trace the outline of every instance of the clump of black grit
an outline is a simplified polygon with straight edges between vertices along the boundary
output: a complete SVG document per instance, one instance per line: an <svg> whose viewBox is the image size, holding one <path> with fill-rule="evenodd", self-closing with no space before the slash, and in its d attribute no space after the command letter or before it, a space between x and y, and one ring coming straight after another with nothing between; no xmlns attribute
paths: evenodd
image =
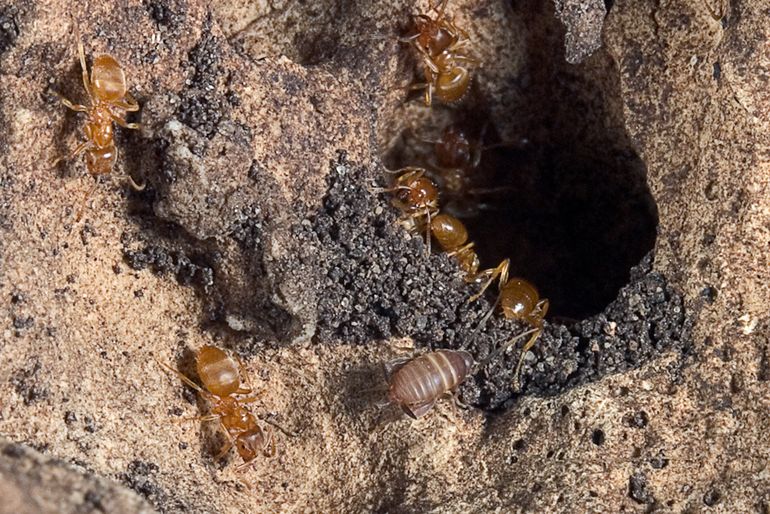
<svg viewBox="0 0 770 514"><path fill-rule="evenodd" d="M477 361L483 361L494 349L530 327L495 314L481 330L476 331L479 321L491 306L486 298L470 304L466 301L475 291L474 287L463 282L458 266L443 253L427 256L423 238L409 236L397 223L397 210L391 206L387 195L371 193L367 187L371 180L363 170L351 168L342 160L333 164L323 208L313 221L313 229L325 251L326 273L318 288L319 294L317 339L322 342L341 341L360 343L392 337L410 336L421 349L450 348L468 350ZM684 352L689 348L688 326L680 297L660 274L652 271L652 255L647 255L638 266L632 269L630 281L601 314L569 325L546 321L545 330L521 368L522 393L555 394L584 383L638 366L665 350L675 349ZM519 358L521 342L515 348L493 359L462 386L461 393L464 401L485 409L497 409L515 395L513 371ZM493 301L498 287L492 286L486 296Z"/></svg>
<svg viewBox="0 0 770 514"><path fill-rule="evenodd" d="M224 92L220 91L220 79L224 72L224 66L220 63L223 56L222 42L211 33L212 20L209 15L204 25L204 31L198 44L189 52L188 61L191 67L192 75L188 82L188 86L184 89L177 114L180 120L206 138L211 138L232 107L238 103L238 97L228 90ZM228 75L226 82L231 81Z"/></svg>
<svg viewBox="0 0 770 514"><path fill-rule="evenodd" d="M19 26L17 22L17 17L18 13L16 7L9 6L0 8L0 54L11 48L14 44L20 33Z"/></svg>
<svg viewBox="0 0 770 514"><path fill-rule="evenodd" d="M143 496L154 506L162 512L181 512L188 511L188 506L183 502L158 484L158 476L160 469L155 463L138 460L134 460L127 467L126 472L119 475L120 481Z"/></svg>

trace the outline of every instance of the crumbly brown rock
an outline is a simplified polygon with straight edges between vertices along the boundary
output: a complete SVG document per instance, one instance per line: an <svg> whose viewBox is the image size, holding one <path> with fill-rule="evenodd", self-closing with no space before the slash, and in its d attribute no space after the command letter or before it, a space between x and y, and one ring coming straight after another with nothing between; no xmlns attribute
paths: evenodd
<svg viewBox="0 0 770 514"><path fill-rule="evenodd" d="M578 26L546 2L449 2L457 23L468 29L483 65L462 105L428 110L404 94L417 64L406 46L396 41L411 13L428 8L426 2L255 2L154 0L73 4L57 0L0 6L0 433L16 444L32 445L57 461L81 462L96 475L120 481L163 512L562 511L672 510L767 511L770 390L768 219L770 212L770 68L766 48L770 25L763 1L732 2L722 10L704 0L614 2L602 28L603 45L575 66L565 60L564 26ZM578 318L576 326L555 318L525 364L524 395L512 395L510 371L515 352L464 386L462 398L497 411L457 410L447 401L419 421L396 420L392 409L375 407L383 397L381 363L416 347L473 346L481 359L500 336L517 333L515 324L493 321L475 343L464 337L486 305L461 307L465 287L444 255L423 259L421 243L394 227L387 197L370 195L365 186L384 177L380 154L396 162L410 154L399 138L405 126L435 127L452 118L473 116L491 121L497 141L528 141L523 151L507 158L519 187L506 210L470 231L488 255L495 256L493 234L505 234L506 249L554 300L554 315ZM153 357L190 372L192 350L211 343L242 355L257 389L265 391L254 410L299 435L278 434L278 455L238 475L236 457L214 462L221 440L211 426L175 422L206 410L179 380L159 367ZM130 90L141 103L141 133L118 132L115 180L102 179L78 224L74 214L91 182L79 160L50 171L46 163L77 144L82 119L60 106L49 87L79 101L84 98L76 55L75 23L89 53L110 52L125 67ZM122 182L126 172L149 183L144 193L131 192ZM349 317L330 299L354 298ZM387 265L398 287L377 279ZM341 276L356 282L339 289Z"/></svg>

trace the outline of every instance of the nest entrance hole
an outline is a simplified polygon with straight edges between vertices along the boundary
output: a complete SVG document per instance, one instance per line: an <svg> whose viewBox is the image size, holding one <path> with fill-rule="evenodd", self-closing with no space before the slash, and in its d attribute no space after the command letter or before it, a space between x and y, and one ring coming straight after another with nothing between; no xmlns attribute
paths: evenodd
<svg viewBox="0 0 770 514"><path fill-rule="evenodd" d="M479 166L469 172L469 184L462 195L453 195L442 190L441 210L458 216L466 225L484 268L493 267L506 258L511 259L511 274L531 281L552 306L548 317L579 321L601 312L629 280L629 271L654 247L658 220L657 208L646 181L646 167L629 140L624 128L618 74L610 56L602 48L580 66L566 63L564 56L564 30L548 6L513 12L511 34L517 26L526 28L521 59L507 76L512 78L504 91L515 91L516 97L503 102L488 95L481 79L460 105L434 105L428 114L419 108L401 109L393 116L413 116L409 119L390 120L407 128L383 154L383 162L389 170L410 166L425 167L439 182L441 173L430 171L436 162L433 147L419 139L435 139L449 123L459 126L472 138L483 137L483 145L497 145L482 152ZM488 61L482 66L506 66L506 60ZM407 101L419 103L418 97Z"/></svg>

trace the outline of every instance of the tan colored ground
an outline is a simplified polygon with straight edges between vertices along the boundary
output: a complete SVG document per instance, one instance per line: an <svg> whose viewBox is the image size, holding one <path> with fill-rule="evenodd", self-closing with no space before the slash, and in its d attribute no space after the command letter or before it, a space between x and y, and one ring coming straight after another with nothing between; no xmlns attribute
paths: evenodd
<svg viewBox="0 0 770 514"><path fill-rule="evenodd" d="M680 357L669 353L635 371L616 375L551 398L525 397L501 417L457 410L445 402L423 420L382 423L379 364L402 351L403 341L356 346L271 341L245 364L264 395L254 408L299 434L293 439L280 434L277 457L260 461L242 477L235 473L236 457L222 467L212 462L212 437L196 423L180 424L171 420L200 413L176 378L160 370L152 356L173 364L182 351L206 344L239 347L253 343L249 337L206 322L202 297L169 277L131 269L124 261L124 243L154 237L149 217L131 212L121 181L101 183L80 223L72 216L89 184L81 162L63 167L71 176L62 177L45 163L75 144L78 124L47 92L48 81L73 97L79 90L69 2L37 1L14 11L19 34L0 56L0 302L0 435L93 473L134 487L159 509L170 512L398 512L581 511L768 512L770 505L770 92L770 14L764 0L732 2L721 23L711 15L706 1L616 1L604 23L604 48L579 66L598 83L617 86L607 123L622 123L645 163L660 217L655 266L681 290L694 325L693 355L678 382L667 369ZM271 207L301 217L318 203L330 159L342 148L356 164L368 165L401 120L429 117L413 103L403 108L397 85L407 77L402 48L376 36L411 11L406 1L361 8L287 2L260 3L238 10L223 1L215 2L212 33L229 35L253 18L259 39L221 58L227 70L242 69L241 100L231 118L253 130L247 146L275 183ZM179 1L90 4L73 12L89 52L110 50L124 64L133 93L145 104L143 138L156 136L191 70L186 62L207 18L203 2ZM468 2L456 2L458 17L478 40L485 62L518 62L517 42L500 38L501 29L521 36L527 17L494 1L467 10ZM224 166L199 187L234 191L233 204L209 206L204 216L180 200L162 214L201 238L217 232L240 203L264 192ZM477 87L488 94L490 115L503 135L516 132L515 94L504 87L516 66L481 71ZM279 281L280 305L312 327L312 314L291 305L301 285ZM271 239L276 259L295 248L279 226ZM149 17L159 4L184 15L165 25ZM321 47L347 48L348 60L326 62ZM181 181L165 186L166 198L184 194ZM304 81L298 93L286 93L287 77ZM712 304L703 299L708 286L717 292ZM302 173L302 192L293 185Z"/></svg>

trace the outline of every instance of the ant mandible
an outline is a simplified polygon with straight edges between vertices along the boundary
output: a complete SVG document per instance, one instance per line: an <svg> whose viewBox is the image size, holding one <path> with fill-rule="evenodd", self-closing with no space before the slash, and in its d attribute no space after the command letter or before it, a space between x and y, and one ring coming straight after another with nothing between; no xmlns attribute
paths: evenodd
<svg viewBox="0 0 770 514"><path fill-rule="evenodd" d="M78 49L84 87L89 99L88 106L73 103L58 92L54 92L65 106L74 111L87 113L87 120L84 130L86 139L67 155L56 158L52 163L52 168L64 160L71 160L86 151L86 164L89 174L95 177L110 173L117 159L118 152L114 142L113 121L124 128L133 129L141 128L139 124L126 122L125 117L128 112L139 111L139 105L127 90L125 74L117 60L109 54L102 54L94 58L90 76L87 68L83 44L77 29ZM138 185L129 174L128 179L134 190L142 191L146 184ZM93 186L84 199L84 205L93 190Z"/></svg>

